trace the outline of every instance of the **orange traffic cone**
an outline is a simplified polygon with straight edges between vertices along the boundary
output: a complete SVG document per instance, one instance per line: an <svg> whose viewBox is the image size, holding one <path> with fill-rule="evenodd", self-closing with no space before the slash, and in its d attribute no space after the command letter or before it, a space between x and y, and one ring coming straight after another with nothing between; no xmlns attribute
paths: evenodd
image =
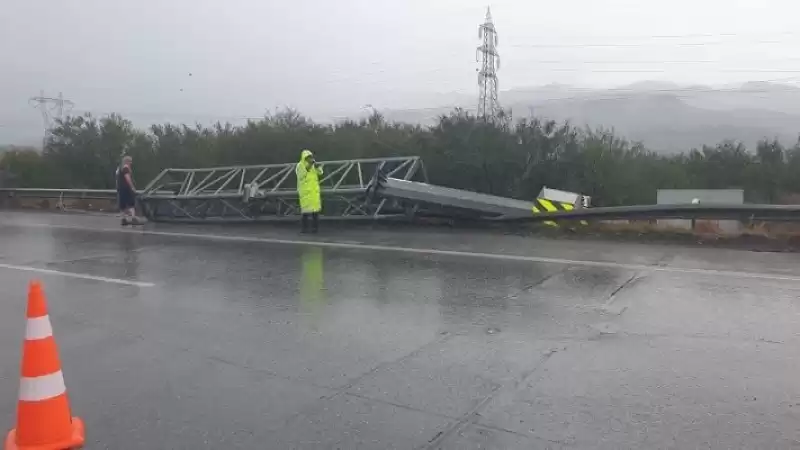
<svg viewBox="0 0 800 450"><path fill-rule="evenodd" d="M9 433L5 442L5 450L62 450L78 448L85 442L83 422L79 419L71 416L65 385L49 318L45 299L40 283L35 281L30 283L27 310L26 334L23 349L20 386L17 415L17 427Z"/></svg>

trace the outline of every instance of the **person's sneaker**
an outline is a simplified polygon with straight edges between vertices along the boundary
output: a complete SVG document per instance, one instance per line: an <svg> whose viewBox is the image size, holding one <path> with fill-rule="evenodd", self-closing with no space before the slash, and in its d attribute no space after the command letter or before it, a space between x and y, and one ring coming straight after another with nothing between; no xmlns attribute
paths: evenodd
<svg viewBox="0 0 800 450"><path fill-rule="evenodd" d="M130 224L127 217L125 216L124 215L121 219L121 224L122 226L126 226Z"/></svg>

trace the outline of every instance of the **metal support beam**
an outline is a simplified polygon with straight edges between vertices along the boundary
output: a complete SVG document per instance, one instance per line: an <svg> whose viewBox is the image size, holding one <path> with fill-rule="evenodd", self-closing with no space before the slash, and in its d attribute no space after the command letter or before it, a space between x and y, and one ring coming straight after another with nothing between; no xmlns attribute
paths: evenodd
<svg viewBox="0 0 800 450"><path fill-rule="evenodd" d="M299 214L297 184L294 174L296 163L165 170L140 193L139 199L147 216L153 221L265 221L286 219ZM426 181L420 158L412 156L331 161L321 161L326 174L320 181L323 200L323 218L359 218L370 219L401 215L407 210L407 205L391 199L366 196L370 182L379 170L407 180Z"/></svg>

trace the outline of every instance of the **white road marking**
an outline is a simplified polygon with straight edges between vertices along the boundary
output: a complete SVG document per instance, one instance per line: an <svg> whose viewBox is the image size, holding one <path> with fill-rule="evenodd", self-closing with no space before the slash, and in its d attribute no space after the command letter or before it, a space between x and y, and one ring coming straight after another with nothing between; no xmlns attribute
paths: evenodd
<svg viewBox="0 0 800 450"><path fill-rule="evenodd" d="M156 285L153 283L129 280L105 277L78 273L61 271L29 266L23 266L0 263L0 269L5 269L32 272L47 275L53 275L86 280L98 281L108 283L132 286L141 287L152 287Z"/></svg>
<svg viewBox="0 0 800 450"><path fill-rule="evenodd" d="M784 275L759 272L746 272L711 269L689 268L584 260L577 260L535 256L447 250L407 247L402 247L357 243L350 243L323 241L312 241L215 234L161 231L138 229L88 228L70 225L31 223L20 224L11 222L0 222L0 225L23 227L35 227L111 233L128 233L169 237L188 238L234 242L313 246L327 248L380 251L423 255L446 256L508 261L528 262L589 267L612 268L637 271L692 274L712 276L800 282L800 276Z"/></svg>

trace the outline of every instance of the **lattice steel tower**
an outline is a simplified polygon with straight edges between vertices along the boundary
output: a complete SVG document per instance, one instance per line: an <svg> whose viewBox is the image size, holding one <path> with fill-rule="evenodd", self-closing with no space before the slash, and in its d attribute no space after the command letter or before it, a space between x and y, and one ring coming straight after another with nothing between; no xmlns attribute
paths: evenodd
<svg viewBox="0 0 800 450"><path fill-rule="evenodd" d="M479 37L483 39L483 44L476 49L476 60L481 63L481 67L478 72L479 93L478 110L478 116L487 119L494 119L500 111L500 106L498 100L498 82L496 73L500 66L500 59L497 51L498 39L497 33L492 20L490 9L488 6L484 24L479 25Z"/></svg>
<svg viewBox="0 0 800 450"><path fill-rule="evenodd" d="M64 119L64 114L69 114L74 104L72 101L64 99L61 92L57 98L44 96L44 91L41 91L40 96L30 98L29 102L33 106L39 109L43 119L44 129L44 136L42 142L44 148L50 135L54 120L60 120Z"/></svg>

